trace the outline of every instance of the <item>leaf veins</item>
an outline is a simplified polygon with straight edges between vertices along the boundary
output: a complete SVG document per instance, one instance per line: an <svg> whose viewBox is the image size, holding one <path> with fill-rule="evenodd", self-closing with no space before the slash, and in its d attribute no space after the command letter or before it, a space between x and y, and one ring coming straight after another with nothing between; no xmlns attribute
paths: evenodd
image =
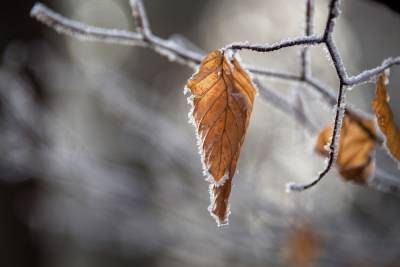
<svg viewBox="0 0 400 267"><path fill-rule="evenodd" d="M378 123L379 128L386 138L385 145L389 152L392 157L399 161L400 161L400 130L396 125L394 120L393 113L389 105L389 97L386 88L385 81L386 77L385 74L381 74L378 78L376 86L376 94L375 98L372 102L372 108L376 116Z"/></svg>
<svg viewBox="0 0 400 267"><path fill-rule="evenodd" d="M202 160L204 173L210 183L211 204L209 210L219 225L226 224L229 213L229 206L228 201L231 189L232 181L236 168L241 146L243 142L250 117L256 92L249 76L241 67L238 61L234 57L231 61L221 51L217 50L208 54L201 64L198 70L186 84L192 95L189 99L193 108L190 115L195 126L198 139L199 148Z"/></svg>
<svg viewBox="0 0 400 267"><path fill-rule="evenodd" d="M375 142L375 129L373 121L369 120L360 121L356 121L345 115L343 122L340 138L339 147L336 163L336 167L341 176L348 181L352 181L359 184L366 184L369 178L373 172L375 163L372 154ZM315 150L322 155L328 156L328 153L325 147L329 142L332 134L332 129L329 125L320 132L316 142Z"/></svg>

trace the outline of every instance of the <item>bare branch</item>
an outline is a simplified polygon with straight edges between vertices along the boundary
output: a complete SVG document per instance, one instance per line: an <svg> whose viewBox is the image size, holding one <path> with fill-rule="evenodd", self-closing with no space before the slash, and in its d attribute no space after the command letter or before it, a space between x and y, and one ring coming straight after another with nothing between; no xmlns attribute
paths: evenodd
<svg viewBox="0 0 400 267"><path fill-rule="evenodd" d="M31 9L31 16L35 18L39 21L56 30L57 32L65 34L84 41L92 41L124 45L148 47L152 48L157 53L170 59L192 67L200 63L203 56L178 46L173 42L159 38L150 34L150 41L141 34L123 30L109 29L100 28L87 25L64 17L48 8L44 4L38 3Z"/></svg>
<svg viewBox="0 0 400 267"><path fill-rule="evenodd" d="M137 31L145 38L152 35L151 34L151 33L147 15L144 8L143 3L141 0L131 0L129 1L132 11L132 16L134 20L136 27Z"/></svg>
<svg viewBox="0 0 400 267"><path fill-rule="evenodd" d="M328 36L325 42L326 42L326 46L327 48L334 65L338 78L343 85L345 85L345 81L347 80L347 74L345 70L343 62L337 48L335 43L333 40L331 35L328 35Z"/></svg>
<svg viewBox="0 0 400 267"><path fill-rule="evenodd" d="M333 130L329 147L329 154L327 164L325 168L319 173L316 179L309 183L305 184L299 184L291 183L287 184L287 191L294 191L298 192L303 191L314 186L329 172L333 165L336 159L337 153L337 145L343 120L344 112L343 100L346 92L346 90L342 83L340 85L337 101Z"/></svg>
<svg viewBox="0 0 400 267"><path fill-rule="evenodd" d="M389 58L384 60L381 65L371 69L367 70L364 71L357 75L351 77L345 80L345 84L350 86L351 85L356 85L369 81L373 78L380 74L387 69L394 65L399 65L400 63L400 57L395 57L397 58Z"/></svg>
<svg viewBox="0 0 400 267"><path fill-rule="evenodd" d="M167 57L171 60L193 67L199 64L204 55L181 46L172 41L159 38L151 33L149 25L143 4L141 0L131 0L130 3L137 28L139 33L124 30L100 28L92 26L73 20L67 18L55 12L42 3L36 3L31 11L31 16L60 33L68 35L81 40L124 45L148 47L163 56ZM232 49L245 49L273 51L286 47L301 45L308 46L327 42L322 38L310 35L305 38L301 37L276 43L271 45L254 45L234 44L230 45ZM364 82L374 77L393 65L400 64L400 58L389 58L383 62L381 66L363 72L350 78L346 78L345 72L341 70L343 79L344 85L356 85ZM302 78L296 75L273 70L267 70L257 67L245 65L248 70L255 74L286 80L295 81L302 80ZM338 0L332 0L330 6L330 18L327 23L325 34L332 31L333 27L333 21L338 14ZM308 28L307 32L312 33L312 0L308 6L310 16L307 20ZM314 83L315 79L304 79L304 81L314 88L321 92L320 88L316 87ZM331 48L333 54L338 54L334 43ZM338 64L339 67L344 64ZM341 63L340 59L337 63Z"/></svg>
<svg viewBox="0 0 400 267"><path fill-rule="evenodd" d="M145 44L139 34L122 30L100 28L87 25L64 17L48 8L43 4L37 2L32 9L30 15L46 25L56 30L57 32L71 36L80 40L119 44L127 45L144 46Z"/></svg>
<svg viewBox="0 0 400 267"><path fill-rule="evenodd" d="M314 19L314 0L306 0L306 19L305 32L306 36L309 36L313 34L314 30L313 17Z"/></svg>
<svg viewBox="0 0 400 267"><path fill-rule="evenodd" d="M314 0L306 0L306 17L305 30L305 34L306 36L310 36L312 35L314 30L313 27L314 6ZM304 80L311 75L311 70L309 62L308 53L308 47L304 47L302 50L301 55L301 76L303 80Z"/></svg>
<svg viewBox="0 0 400 267"><path fill-rule="evenodd" d="M143 33L146 32L146 38L141 34L141 30L138 29L139 33L122 30L110 29L95 27L73 20L67 18L55 12L42 3L35 4L31 11L31 16L60 33L65 34L83 41L91 41L115 44L146 47L151 48L160 55L168 57L172 61L176 61L179 63L194 67L199 64L204 56L204 54L192 51L178 44L172 40L165 40L153 35L149 27L142 2L133 0L129 3L131 4L137 25L143 25ZM272 70L268 70L257 67L246 65L244 67L255 74L272 77L280 79L298 80L297 76L290 74Z"/></svg>
<svg viewBox="0 0 400 267"><path fill-rule="evenodd" d="M326 102L330 105L336 105L336 113L334 123L334 129L330 144L329 156L327 165L314 181L305 185L289 185L289 189L293 191L301 191L311 187L316 184L326 175L333 165L337 151L336 145L339 135L345 107L343 102L347 86L354 86L370 80L391 66L400 64L400 57L386 59L380 66L367 70L349 78L338 50L332 36L336 19L340 14L339 4L341 0L331 0L329 6L329 13L323 35L319 36L313 34L313 12L314 0L306 0L306 23L305 36L290 39L270 44L233 43L221 49L240 50L249 50L259 52L273 52L284 48L302 46L301 63L301 74L297 75L280 71L263 69L258 67L243 65L252 73L291 82L303 83L321 94ZM138 32L94 27L66 18L51 10L44 5L39 3L34 6L31 12L32 17L61 33L66 34L81 40L137 46L148 47L163 56L167 57L171 60L195 68L201 61L204 56L201 52L193 50L176 42L172 39L162 39L153 34L150 28L145 9L141 0L130 0L133 16ZM328 87L312 77L308 59L308 47L321 44L325 45L333 62L340 85L337 97ZM262 86L257 81L261 96L285 112L290 111L296 110L296 103L287 100L282 96ZM346 115L359 122L372 116L346 107ZM311 129L307 122L302 122L306 128ZM376 138L376 143L382 143L380 139Z"/></svg>
<svg viewBox="0 0 400 267"><path fill-rule="evenodd" d="M329 6L329 14L327 20L325 29L324 34L324 38L325 40L329 37L327 36L331 36L335 26L335 20L340 14L339 3L340 5L340 0L331 0Z"/></svg>
<svg viewBox="0 0 400 267"><path fill-rule="evenodd" d="M342 60L333 40L332 35L335 24L335 19L340 15L339 4L339 0L331 0L329 7L329 14L324 34L323 40L328 50L335 67L340 84L335 109L336 109L331 140L329 146L329 154L326 167L319 173L316 179L306 184L301 184L289 183L287 186L287 191L295 191L299 192L312 187L318 183L330 170L335 162L338 151L337 145L341 129L345 109L343 104L347 90L344 86L344 82L347 78L347 76Z"/></svg>
<svg viewBox="0 0 400 267"><path fill-rule="evenodd" d="M306 46L317 45L323 43L323 39L321 37L314 35L311 36L299 37L291 39L285 40L271 44L252 44L252 45L244 43L233 43L229 45L224 47L224 49L241 50L249 50L259 52L270 52L279 50L283 48L298 46Z"/></svg>

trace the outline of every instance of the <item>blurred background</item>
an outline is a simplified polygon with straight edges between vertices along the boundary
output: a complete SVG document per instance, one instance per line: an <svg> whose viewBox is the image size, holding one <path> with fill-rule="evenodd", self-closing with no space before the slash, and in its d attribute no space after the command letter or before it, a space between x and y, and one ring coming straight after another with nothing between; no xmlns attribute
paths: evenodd
<svg viewBox="0 0 400 267"><path fill-rule="evenodd" d="M3 3L0 29L0 266L60 267L147 266L322 266L393 267L400 266L400 196L343 182L334 169L317 187L300 194L285 194L285 184L290 181L304 182L310 180L323 166L325 160L313 152L315 136L308 134L294 119L258 97L242 151L231 197L230 226L218 228L206 209L209 204L208 185L203 176L193 128L187 121L189 108L182 89L194 70L163 58L149 49L83 42L58 34L29 17L29 11L35 0L16 0ZM305 1L293 0L276 1L204 0L145 0L145 4L153 32L164 38L171 38L195 49L210 51L234 41L271 42L297 36L304 32ZM377 65L386 57L400 55L400 18L395 5L389 7L379 1L347 0L342 2L342 12L334 35L349 75ZM135 29L127 0L49 0L43 2L68 17L101 27L125 29ZM326 106L320 97L307 88L266 79L262 82L289 97L300 94L306 113L318 128L324 127L333 116L333 108ZM269 54L240 53L244 62L259 66L299 72L299 50L292 48ZM313 75L333 88L337 85L335 73L324 48L311 48ZM347 100L360 109L370 112L370 102L374 94L374 86L367 83L350 92ZM389 91L395 116L400 114L400 72L395 67L391 72ZM315 15L316 32L321 32L325 24L328 0L317 0ZM376 164L400 180L396 165L378 148Z"/></svg>

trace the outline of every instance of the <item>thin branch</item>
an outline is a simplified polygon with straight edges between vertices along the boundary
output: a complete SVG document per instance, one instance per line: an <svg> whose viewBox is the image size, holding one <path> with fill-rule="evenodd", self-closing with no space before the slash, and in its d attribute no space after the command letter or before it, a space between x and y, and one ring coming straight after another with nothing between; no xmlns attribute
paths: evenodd
<svg viewBox="0 0 400 267"><path fill-rule="evenodd" d="M156 52L163 56L167 56L171 60L177 61L179 63L194 67L199 64L204 56L204 53L195 52L178 45L172 41L159 38L152 34L147 19L142 2L132 0L130 3L134 10L132 11L138 28L138 33L122 30L108 29L90 26L67 18L53 11L43 4L39 3L35 4L31 12L31 16L35 18L39 21L61 33L68 35L81 40L117 44L146 47L152 48ZM301 81L303 78L297 75L279 71L266 69L245 64L244 67L254 74L290 81ZM335 97L329 89L321 87L315 79L310 77L304 80L305 82L324 96L330 104L334 104ZM146 35L151 37L145 38L141 32L147 32ZM140 29L142 24L143 31Z"/></svg>
<svg viewBox="0 0 400 267"><path fill-rule="evenodd" d="M60 33L65 34L78 39L86 41L93 41L107 43L136 46L149 47L159 54L177 62L183 64L193 67L199 64L204 56L202 53L194 52L176 44L176 43L153 36L150 29L147 30L149 38L146 41L138 28L139 33L122 30L100 28L87 25L67 18L53 11L43 4L37 2L31 10L31 16ZM262 68L244 64L245 68L254 74L285 80L294 81L301 81L302 79L297 75L274 70L269 70ZM133 1L131 4L135 10L135 20L138 20L137 25L148 25L145 13L139 10L144 10L143 5L137 4L142 2ZM305 81L313 88L321 92L323 91L312 81ZM323 93L324 97L328 94ZM185 60L178 60L182 58ZM324 91L330 91L328 89Z"/></svg>
<svg viewBox="0 0 400 267"><path fill-rule="evenodd" d="M298 46L306 46L317 45L323 43L323 38L316 35L310 35L312 36L299 37L291 39L285 40L271 44L252 44L252 45L244 43L233 43L229 45L224 47L224 49L239 50L249 50L257 52L270 52L279 50L283 48L293 47Z"/></svg>
<svg viewBox="0 0 400 267"><path fill-rule="evenodd" d="M326 40L326 46L327 48L334 65L339 81L344 85L345 85L345 81L347 80L347 74L344 67L343 62L337 48L335 43L332 38L329 34Z"/></svg>
<svg viewBox="0 0 400 267"><path fill-rule="evenodd" d="M400 63L400 57L395 57L397 58L389 58L384 60L381 65L371 69L367 70L364 71L357 75L351 77L345 80L345 84L350 86L351 85L357 85L368 81L385 71L387 69L394 65L399 65Z"/></svg>
<svg viewBox="0 0 400 267"><path fill-rule="evenodd" d="M108 29L90 26L67 18L53 11L43 4L41 3L36 3L30 12L31 16L60 33L62 33L84 41L91 41L124 45L148 47L152 48L156 52L173 60L192 67L200 63L203 55L191 51L178 46L173 42L159 38L150 34L151 38L151 46L149 46L149 40L145 39L143 35L129 31L112 29Z"/></svg>
<svg viewBox="0 0 400 267"><path fill-rule="evenodd" d="M148 47L152 49L159 54L179 63L194 67L199 64L204 57L204 54L192 51L181 46L170 40L162 39L152 34L145 14L143 5L141 1L132 1L130 3L133 9L134 17L138 32L136 33L131 31L101 28L92 26L73 20L67 18L55 12L42 3L36 3L30 13L32 17L60 33L85 41L90 41L122 45ZM246 65L243 66L254 74L267 76L280 79L298 80L298 77L292 74ZM146 32L146 38L141 32Z"/></svg>
<svg viewBox="0 0 400 267"><path fill-rule="evenodd" d="M335 26L335 20L340 14L340 7L339 9L340 0L331 0L329 5L329 9L328 16L324 32L324 38L325 40L329 37L327 36L331 36Z"/></svg>
<svg viewBox="0 0 400 267"><path fill-rule="evenodd" d="M87 25L83 23L68 19L62 16L48 8L44 4L38 3L31 9L30 15L46 25L54 29L59 33L65 34L84 41L94 41L106 43L111 43L127 45L143 46L145 45L140 34L122 30L100 28Z"/></svg>
<svg viewBox="0 0 400 267"><path fill-rule="evenodd" d="M305 31L305 35L310 37L313 33L314 29L313 25L314 9L314 0L306 0L306 16ZM301 76L303 80L307 79L311 74L311 70L309 62L308 47L304 47L301 52Z"/></svg>
<svg viewBox="0 0 400 267"><path fill-rule="evenodd" d="M295 82L302 82L323 95L326 102L331 105L336 104L336 111L333 134L331 139L328 163L325 169L318 175L317 179L306 185L291 185L292 190L299 191L313 186L325 176L333 165L337 153L336 144L340 131L344 110L343 100L346 92L346 86L357 85L370 80L391 66L400 64L400 57L386 59L380 66L364 71L357 75L348 78L344 65L332 36L336 18L340 15L339 0L331 0L329 7L329 14L323 36L313 35L313 0L306 0L306 36L287 40L271 44L260 44L234 43L226 46L222 49L240 50L245 49L260 52L270 52L294 46L302 46L302 66L300 76L275 70L268 70L252 66L244 65L244 67L254 74ZM64 17L38 2L31 11L31 16L59 32L66 34L81 40L137 46L148 47L163 56L167 57L171 60L195 68L202 60L204 54L186 48L171 40L159 38L151 32L143 4L141 0L129 0L132 8L132 14L135 21L137 32L102 28L90 26ZM340 84L337 99L332 91L310 75L307 55L308 46L324 44L327 48L334 65ZM371 116L347 107L346 114L356 121L360 121L371 118ZM272 98L283 105L288 104L293 111L294 104L290 102L283 102L284 98L276 94L272 95L270 91L264 91ZM376 139L378 143L382 140Z"/></svg>
<svg viewBox="0 0 400 267"><path fill-rule="evenodd" d="M129 1L131 8L132 12L132 16L134 20L138 33L142 35L145 39L149 36L151 36L150 26L149 23L145 9L141 0L131 0Z"/></svg>
<svg viewBox="0 0 400 267"><path fill-rule="evenodd" d="M130 3L133 9L133 13L138 32L114 29L109 29L91 26L74 20L69 19L55 12L42 3L36 3L31 11L31 16L60 33L65 34L83 41L91 41L114 44L134 46L149 47L159 54L179 63L194 67L200 63L204 55L190 50L178 45L174 42L169 40L159 38L151 33L142 2L133 0ZM391 66L400 64L400 58L389 58L383 62L381 66L365 71L353 77L344 79L344 85L357 85L375 77ZM295 75L272 70L267 70L253 66L245 65L248 70L255 74L286 80L296 81L300 78ZM285 41L279 44L288 47L292 42L292 46L299 45L310 45L324 43L324 38L310 36L311 39L298 38ZM326 33L333 27L332 19L327 22ZM274 46L280 43L270 46L263 47L267 50L275 50L281 48ZM330 17L335 18L337 12L335 8L330 13ZM304 81L316 89L313 82L309 80ZM143 32L148 32L149 40L145 40ZM338 1L333 0L331 4L334 8ZM260 45L255 45L255 48Z"/></svg>
<svg viewBox="0 0 400 267"><path fill-rule="evenodd" d="M337 153L337 145L342 124L344 113L343 101L346 90L341 83L338 94L338 99L336 109L333 131L330 142L329 147L329 154L327 164L325 168L318 174L317 178L310 182L306 184L302 184L288 183L287 186L287 191L293 191L300 192L312 187L318 183L329 172L333 165L336 159Z"/></svg>
<svg viewBox="0 0 400 267"><path fill-rule="evenodd" d="M35 4L31 11L31 16L60 33L65 34L80 40L124 45L148 47L163 56L167 56L171 60L193 67L199 64L204 56L204 54L198 52L194 52L176 44L176 43L169 40L165 40L157 37L152 34L147 21L143 6L141 1L131 1L130 4L134 10L132 11L138 28L138 33L122 30L108 29L90 26L67 18L53 11L43 4L39 3ZM285 80L294 81L301 81L301 77L289 73L252 66L244 64L245 68L254 74ZM318 91L323 92L311 81L307 81L311 87L315 87ZM147 32L147 40L140 32ZM143 30L140 29L142 24ZM179 60L181 58L184 60Z"/></svg>
<svg viewBox="0 0 400 267"><path fill-rule="evenodd" d="M341 84L345 85L345 81L347 78L347 74L345 70L344 65L333 38L332 36L335 25L336 18L339 16L340 12L339 6L340 0L331 0L329 7L329 14L326 26L324 33L324 43L325 43L329 53L332 60L339 79Z"/></svg>
<svg viewBox="0 0 400 267"><path fill-rule="evenodd" d="M329 146L329 151L327 165L318 175L313 181L305 184L299 184L291 183L287 184L287 191L295 191L299 192L312 187L322 180L330 170L335 162L338 151L337 145L340 134L344 113L345 109L343 105L343 99L345 99L346 89L344 86L344 81L347 77L339 52L338 52L332 37L335 24L335 19L340 15L339 6L339 0L331 0L329 7L329 14L323 40L327 47L331 58L334 64L340 84L335 109L336 109L331 140Z"/></svg>
<svg viewBox="0 0 400 267"><path fill-rule="evenodd" d="M309 36L313 34L314 30L313 17L314 19L314 0L306 0L306 17L305 32L306 36Z"/></svg>

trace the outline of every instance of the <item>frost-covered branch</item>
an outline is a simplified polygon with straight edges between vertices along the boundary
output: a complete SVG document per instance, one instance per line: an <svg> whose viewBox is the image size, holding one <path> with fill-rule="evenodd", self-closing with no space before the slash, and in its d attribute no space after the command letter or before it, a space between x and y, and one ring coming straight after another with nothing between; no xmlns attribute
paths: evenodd
<svg viewBox="0 0 400 267"><path fill-rule="evenodd" d="M395 57L397 58L389 58L384 60L380 66L370 69L364 71L357 75L353 76L349 78L344 81L346 85L350 86L352 85L356 85L369 81L387 69L394 65L399 65L400 63L400 57Z"/></svg>
<svg viewBox="0 0 400 267"><path fill-rule="evenodd" d="M148 36L151 36L150 26L148 20L143 4L141 0L131 0L129 1L131 8L132 12L132 16L134 19L135 24L137 32L142 35L144 39L148 38Z"/></svg>
<svg viewBox="0 0 400 267"><path fill-rule="evenodd" d="M305 35L307 36L311 36L314 32L313 18L314 16L314 0L306 0L306 16L305 31ZM309 59L308 47L304 47L301 52L301 76L303 80L304 80L308 79L306 78L311 75L311 70L310 66Z"/></svg>
<svg viewBox="0 0 400 267"><path fill-rule="evenodd" d="M32 9L30 15L46 25L56 30L57 32L68 35L83 41L94 41L106 43L110 43L128 45L143 46L145 45L140 34L124 30L108 29L90 26L80 22L66 18L48 8L43 4L37 2Z"/></svg>
<svg viewBox="0 0 400 267"><path fill-rule="evenodd" d="M81 40L107 43L123 45L138 46L150 48L161 55L169 58L170 60L193 67L199 64L204 54L197 51L192 51L172 40L159 38L152 33L145 11L142 1L138 0L131 0L132 13L135 21L137 32L133 32L124 30L108 29L95 27L73 20L67 18L55 12L43 4L39 3L35 4L31 11L31 16L60 33L68 35ZM287 81L300 82L304 82L311 88L322 94L328 103L333 104L336 98L332 95L330 88L322 87L311 78L304 79L298 75L275 70L270 70L245 64L244 67L253 74L260 75ZM277 43L270 45L268 49L277 49L277 46L285 46L289 43L304 42L312 42L314 37L305 40L289 40L283 43ZM319 41L320 38L315 38Z"/></svg>
<svg viewBox="0 0 400 267"><path fill-rule="evenodd" d="M333 165L336 159L337 151L337 145L339 138L341 126L344 114L343 100L345 91L343 84L342 83L339 89L338 98L334 122L333 131L331 138L330 144L329 145L329 149L328 160L325 168L318 174L317 178L310 182L306 184L298 184L290 183L286 186L288 191L302 191L314 186L329 172Z"/></svg>
<svg viewBox="0 0 400 267"><path fill-rule="evenodd" d="M135 46L149 47L158 53L169 58L170 59L193 67L199 63L203 57L201 54L193 52L175 44L174 42L162 39L152 35L149 29L144 28L145 23L145 19L139 19L140 16L136 18L136 21L141 21L143 29L139 27L139 32L134 32L123 30L101 28L92 26L66 18L48 8L48 7L41 3L36 3L31 11L31 16L35 18L39 21L61 33L68 35L81 40Z"/></svg>
<svg viewBox="0 0 400 267"><path fill-rule="evenodd" d="M233 43L225 47L224 49L241 50L249 50L257 52L265 52L263 53L275 51L285 48L299 46L306 46L317 45L323 43L323 39L319 36L315 35L310 36L298 37L296 38L285 40L271 44L255 44L237 43Z"/></svg>
<svg viewBox="0 0 400 267"><path fill-rule="evenodd" d="M385 70L394 65L400 64L400 57L386 59L380 66L364 71L357 75L349 77L346 71L342 60L332 35L336 20L340 14L340 0L331 0L325 29L322 36L314 35L313 28L314 0L306 0L306 12L305 35L296 38L285 40L270 44L260 44L234 43L226 46L222 49L240 50L244 49L259 52L271 52L290 47L302 46L301 59L301 73L297 75L280 71L263 69L255 66L243 65L246 69L255 74L297 83L302 83L320 93L327 104L336 106L333 133L329 147L329 153L328 164L315 180L305 185L289 185L292 190L299 191L309 188L318 183L329 171L333 165L337 152L337 143L345 110L347 115L357 121L371 118L371 115L345 107L344 101L348 86L354 86L371 80ZM87 25L64 17L40 3L35 4L31 11L31 16L60 33L66 34L81 40L145 47L149 48L173 61L193 67L197 66L205 55L201 52L192 50L171 39L163 39L153 34L150 27L143 4L141 0L129 0L132 10L132 14L136 27L136 32L122 30L101 28ZM308 48L314 45L325 45L333 62L340 86L336 95L325 85L312 76L308 56ZM297 108L296 104L275 93L259 84L261 91L261 96L269 96L269 102L276 101L275 106L284 111L294 112ZM302 124L307 128L312 128L308 121ZM381 144L382 140L376 139L377 143Z"/></svg>
<svg viewBox="0 0 400 267"><path fill-rule="evenodd" d="M290 183L286 186L288 191L302 191L312 187L322 180L330 170L335 162L338 151L337 145L340 134L345 109L344 104L346 89L343 82L347 77L342 61L341 57L337 49L332 36L335 24L335 19L340 15L339 4L339 0L331 0L329 7L329 14L324 34L323 42L324 42L329 52L329 54L334 64L340 84L335 108L335 115L333 125L333 130L330 143L329 144L328 158L326 167L322 170L314 180L305 184L300 184Z"/></svg>

